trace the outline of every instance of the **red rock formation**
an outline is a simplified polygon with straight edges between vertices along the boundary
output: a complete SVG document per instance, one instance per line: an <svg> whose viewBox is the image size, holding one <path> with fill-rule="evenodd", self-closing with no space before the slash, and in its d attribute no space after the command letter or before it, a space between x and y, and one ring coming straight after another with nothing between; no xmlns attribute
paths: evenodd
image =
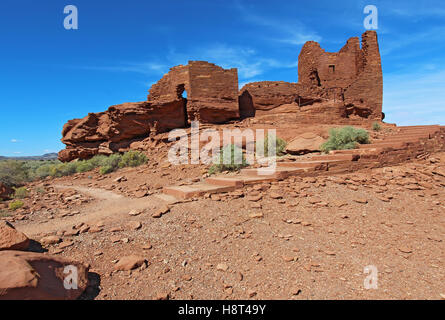
<svg viewBox="0 0 445 320"><path fill-rule="evenodd" d="M67 145L67 148L59 152L59 159L62 161L70 161L77 158L86 159L98 154L110 154L114 152L123 151L127 150L131 143L142 140L147 137L152 133L160 133L168 131L175 128L186 126L185 107L185 99L179 98L169 102L154 104L148 102L132 103L127 103L110 107L107 111L99 113L91 113L83 119L76 119L68 121L65 125L62 132L63 137L62 142Z"/></svg>
<svg viewBox="0 0 445 320"><path fill-rule="evenodd" d="M0 300L56 300L69 299L73 300L79 297L88 285L88 269L83 264L63 258L40 253L16 251L2 251L0 254ZM77 288L69 289L65 289L64 284L64 279L68 276L75 276L70 269L68 273L64 273L66 266L76 267L77 273Z"/></svg>
<svg viewBox="0 0 445 320"><path fill-rule="evenodd" d="M333 53L324 51L317 42L311 41L305 43L299 56L298 65L298 83L276 82L269 81L249 83L241 89L242 94L247 91L251 96L255 110L269 111L281 105L295 103L303 108L316 102L325 104L328 108L339 102L343 103L344 110L342 117L356 116L372 120L382 120L382 99L383 83L381 63L376 31L367 31L362 36L362 49L357 37L349 39L346 44L339 52ZM318 115L321 121L326 122L332 121L336 117L328 113ZM245 103L239 106L246 109Z"/></svg>
<svg viewBox="0 0 445 320"><path fill-rule="evenodd" d="M147 146L147 138L153 133L163 133L175 128L186 127L191 120L198 120L202 123L220 124L235 119L242 119L266 113L297 113L299 123L333 123L341 119L345 121L379 120L383 119L382 106L382 71L376 31L368 31L363 34L361 49L358 38L351 38L339 52L331 53L322 49L318 43L310 41L304 45L299 56L298 69L298 83L291 83L280 81L267 81L250 83L244 86L239 95L237 69L227 70L205 61L190 61L188 65L174 67L150 88L147 102L129 103L111 107L105 112L90 114L82 119L70 120L64 125L62 142L68 147L59 153L59 160L68 161L78 158L84 159L100 154L109 154L134 148L143 148ZM187 99L181 96L187 91Z"/></svg>
<svg viewBox="0 0 445 320"><path fill-rule="evenodd" d="M13 189L6 185L0 182L0 200L4 200L9 199L9 196L13 193Z"/></svg>
<svg viewBox="0 0 445 320"><path fill-rule="evenodd" d="M5 221L0 221L0 251L7 250L27 250L30 241L26 235L21 232L17 230L9 223Z"/></svg>

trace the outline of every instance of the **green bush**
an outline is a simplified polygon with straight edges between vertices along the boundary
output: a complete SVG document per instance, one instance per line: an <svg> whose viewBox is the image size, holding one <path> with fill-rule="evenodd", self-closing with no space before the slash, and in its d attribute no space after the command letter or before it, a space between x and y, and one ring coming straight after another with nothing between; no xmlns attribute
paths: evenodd
<svg viewBox="0 0 445 320"><path fill-rule="evenodd" d="M334 128L330 130L330 134L329 138L326 142L322 144L320 148L323 152L327 153L332 150L337 150L352 149L357 148L358 144L369 144L369 135L367 131L363 129L359 129L349 126L341 128Z"/></svg>
<svg viewBox="0 0 445 320"><path fill-rule="evenodd" d="M13 160L5 160L0 162L0 182L10 187L22 184L28 180L28 172L25 166L24 162Z"/></svg>
<svg viewBox="0 0 445 320"><path fill-rule="evenodd" d="M275 137L275 148L276 156L279 156L284 155L287 142L281 138ZM273 154L269 155L269 136L268 134L264 140L257 141L256 146L256 150L258 150L260 145L263 144L264 148L264 156L267 157L274 156Z"/></svg>
<svg viewBox="0 0 445 320"><path fill-rule="evenodd" d="M148 160L145 154L142 153L137 151L129 151L122 156L120 160L119 165L120 168L127 167L136 167L146 163Z"/></svg>
<svg viewBox="0 0 445 320"><path fill-rule="evenodd" d="M372 129L375 131L379 131L381 130L381 126L378 122L374 122L372 125Z"/></svg>
<svg viewBox="0 0 445 320"><path fill-rule="evenodd" d="M113 166L107 165L100 167L99 173L102 175L104 175L112 172L116 170L112 167Z"/></svg>
<svg viewBox="0 0 445 320"><path fill-rule="evenodd" d="M145 163L149 160L143 153L135 151L130 151L122 155L120 154L113 154L109 156L101 155L97 155L90 159L63 163L57 160L42 161L34 160L28 161L6 160L0 161L0 181L10 187L22 185L27 182L36 180L43 179L49 176L58 177L68 176L77 173L87 172L100 167L106 167L101 171L108 173L124 167L135 167Z"/></svg>
<svg viewBox="0 0 445 320"><path fill-rule="evenodd" d="M66 162L68 163L64 163L58 164L52 167L50 173L51 171L51 176L55 177L59 177L68 176L73 174L77 172L77 164L74 162Z"/></svg>
<svg viewBox="0 0 445 320"><path fill-rule="evenodd" d="M31 181L32 180L36 180L43 179L49 176L51 176L51 171L54 166L55 166L55 163L48 163L50 164L45 164L38 167L33 172Z"/></svg>
<svg viewBox="0 0 445 320"><path fill-rule="evenodd" d="M83 161L78 161L76 165L76 172L79 173L87 172L92 170L96 168L98 166L95 166L93 162L89 160L81 160Z"/></svg>
<svg viewBox="0 0 445 320"><path fill-rule="evenodd" d="M24 203L24 202L20 200L16 200L9 203L9 209L13 211L14 211L22 207L23 207Z"/></svg>
<svg viewBox="0 0 445 320"><path fill-rule="evenodd" d="M221 149L220 153L216 158L213 165L209 169L209 174L211 175L219 172L228 171L237 171L242 168L248 166L244 155L241 149L237 147L233 144L225 146ZM230 163L224 163L225 156L230 158Z"/></svg>
<svg viewBox="0 0 445 320"><path fill-rule="evenodd" d="M28 197L29 193L28 189L25 187L20 187L18 188L14 188L14 198L17 199L23 199L27 197Z"/></svg>

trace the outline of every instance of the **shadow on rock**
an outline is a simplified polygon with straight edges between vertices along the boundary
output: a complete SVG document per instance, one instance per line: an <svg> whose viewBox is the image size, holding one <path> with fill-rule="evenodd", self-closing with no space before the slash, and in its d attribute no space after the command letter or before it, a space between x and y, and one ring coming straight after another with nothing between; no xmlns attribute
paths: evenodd
<svg viewBox="0 0 445 320"><path fill-rule="evenodd" d="M48 250L42 247L42 245L38 242L34 240L30 240L28 248L26 251L39 253L43 253L48 252Z"/></svg>
<svg viewBox="0 0 445 320"><path fill-rule="evenodd" d="M88 272L88 277L89 285L78 299L79 300L93 300L99 295L100 291L100 289L101 279L99 274L92 272Z"/></svg>

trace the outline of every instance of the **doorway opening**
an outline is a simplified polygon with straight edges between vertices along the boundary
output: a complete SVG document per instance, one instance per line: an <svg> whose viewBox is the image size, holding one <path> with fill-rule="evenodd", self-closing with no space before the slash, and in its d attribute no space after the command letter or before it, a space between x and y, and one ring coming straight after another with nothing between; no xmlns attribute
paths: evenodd
<svg viewBox="0 0 445 320"><path fill-rule="evenodd" d="M185 84L178 84L176 88L177 96L178 100L181 99L183 100L183 108L184 122L186 127L189 127L190 125L187 109L187 100L188 102L187 95L188 97L187 92L185 89Z"/></svg>

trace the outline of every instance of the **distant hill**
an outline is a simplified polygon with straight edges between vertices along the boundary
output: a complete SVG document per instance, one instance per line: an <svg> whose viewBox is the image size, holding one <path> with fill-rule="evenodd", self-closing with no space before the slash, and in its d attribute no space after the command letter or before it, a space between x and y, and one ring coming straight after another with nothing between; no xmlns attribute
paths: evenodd
<svg viewBox="0 0 445 320"><path fill-rule="evenodd" d="M39 156L35 156L17 157L8 157L0 156L0 160L21 160L25 161L34 160L40 161L47 160L56 160L58 156L58 154L56 153L49 153Z"/></svg>

